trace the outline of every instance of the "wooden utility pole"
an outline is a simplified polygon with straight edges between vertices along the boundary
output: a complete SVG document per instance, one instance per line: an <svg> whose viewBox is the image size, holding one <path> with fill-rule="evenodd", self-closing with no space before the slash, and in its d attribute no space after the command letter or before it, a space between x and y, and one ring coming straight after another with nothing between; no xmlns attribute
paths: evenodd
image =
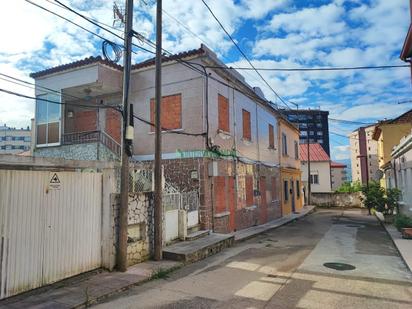
<svg viewBox="0 0 412 309"><path fill-rule="evenodd" d="M310 205L311 201L311 187L310 170L310 142L309 137L310 133L309 126L309 122L307 119L307 171L308 175L307 182L307 204Z"/></svg>
<svg viewBox="0 0 412 309"><path fill-rule="evenodd" d="M130 83L131 59L131 52L133 20L133 0L126 0L126 13L124 33L124 44L125 48L123 58L124 62L123 83L123 96L122 100L123 106L123 132L122 149L121 172L120 200L119 219L119 239L117 253L117 269L120 271L127 271L127 249L128 227L128 208L129 174L129 157L131 154L131 144L133 137L133 129L130 125L129 87Z"/></svg>
<svg viewBox="0 0 412 309"><path fill-rule="evenodd" d="M163 219L162 192L162 172L161 151L162 153L161 144L161 103L162 97L161 86L162 88L161 79L162 51L162 0L157 0L156 17L156 46L155 69L155 154L154 179L155 183L154 202L154 259L158 261L162 259L162 249L163 227L162 229Z"/></svg>

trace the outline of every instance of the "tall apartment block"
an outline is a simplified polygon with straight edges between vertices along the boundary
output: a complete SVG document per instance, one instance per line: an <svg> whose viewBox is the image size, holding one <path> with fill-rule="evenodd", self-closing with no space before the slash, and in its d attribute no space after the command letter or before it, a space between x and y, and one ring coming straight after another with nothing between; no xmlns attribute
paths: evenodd
<svg viewBox="0 0 412 309"><path fill-rule="evenodd" d="M377 141L373 140L373 134L375 125L365 127L361 127L352 132L349 136L350 141L352 176L352 181L355 182L357 181L365 185L369 180L378 180L379 176L377 171L379 170L378 159L378 145Z"/></svg>
<svg viewBox="0 0 412 309"><path fill-rule="evenodd" d="M329 132L328 125L328 118L329 112L327 111L315 110L306 110L283 110L282 113L287 116L288 120L300 127L300 144L306 143L309 134L309 143L319 143L327 154L330 156Z"/></svg>

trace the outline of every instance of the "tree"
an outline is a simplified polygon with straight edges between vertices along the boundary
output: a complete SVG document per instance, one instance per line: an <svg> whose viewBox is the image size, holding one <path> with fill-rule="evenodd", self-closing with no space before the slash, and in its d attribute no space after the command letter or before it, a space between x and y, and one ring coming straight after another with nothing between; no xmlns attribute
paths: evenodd
<svg viewBox="0 0 412 309"><path fill-rule="evenodd" d="M399 201L401 196L401 192L399 189L395 188L391 188L386 190L386 197L387 213L392 214L393 214L393 210L396 209L396 213L399 214Z"/></svg>
<svg viewBox="0 0 412 309"><path fill-rule="evenodd" d="M362 187L359 181L353 183L346 181L348 182L344 182L336 191L336 192L343 193L347 193L360 192L362 189Z"/></svg>
<svg viewBox="0 0 412 309"><path fill-rule="evenodd" d="M374 181L370 181L368 185L366 185L362 186L363 200L364 204L368 209L369 214L371 214L371 209L374 208L378 211L386 214L386 210L385 206L386 202L385 195L385 190L380 186L379 182Z"/></svg>

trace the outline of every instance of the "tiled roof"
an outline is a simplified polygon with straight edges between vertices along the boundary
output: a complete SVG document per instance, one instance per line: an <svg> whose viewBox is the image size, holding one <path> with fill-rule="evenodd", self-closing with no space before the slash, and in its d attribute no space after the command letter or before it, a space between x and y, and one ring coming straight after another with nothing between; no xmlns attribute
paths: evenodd
<svg viewBox="0 0 412 309"><path fill-rule="evenodd" d="M406 123L412 123L412 109L410 109L410 110L401 115L394 119L388 122L391 124Z"/></svg>
<svg viewBox="0 0 412 309"><path fill-rule="evenodd" d="M330 158L319 143L311 143L309 145L310 161L330 161ZM303 161L308 161L307 150L307 144L301 144L299 145L300 149L300 160Z"/></svg>
<svg viewBox="0 0 412 309"><path fill-rule="evenodd" d="M333 168L346 168L347 166L347 165L337 162L332 161L330 166Z"/></svg>
<svg viewBox="0 0 412 309"><path fill-rule="evenodd" d="M106 59L104 59L100 56L95 57L91 56L80 60L50 68L37 72L31 73L29 77L36 78L59 72L92 64L99 63L107 65L118 70L122 70L122 66L111 61ZM199 48L176 54L167 57L163 57L163 63L179 59L197 55L201 55L205 53L205 51L203 48ZM151 66L155 64L155 58L151 58L151 59L132 65L132 70Z"/></svg>
<svg viewBox="0 0 412 309"><path fill-rule="evenodd" d="M36 78L63 71L88 65L96 63L99 63L104 64L116 69L121 70L122 70L122 66L115 63L109 60L105 59L104 59L100 56L95 57L92 56L76 61L70 63L57 66L50 68L37 72L31 73L29 77Z"/></svg>

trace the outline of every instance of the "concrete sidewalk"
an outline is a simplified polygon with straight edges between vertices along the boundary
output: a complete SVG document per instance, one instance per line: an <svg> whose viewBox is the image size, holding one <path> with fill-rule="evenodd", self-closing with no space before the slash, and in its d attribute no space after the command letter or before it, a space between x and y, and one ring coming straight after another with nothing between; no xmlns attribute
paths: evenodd
<svg viewBox="0 0 412 309"><path fill-rule="evenodd" d="M299 213L294 213L280 218L269 222L268 223L240 230L234 233L235 238L235 242L243 241L265 232L279 227L293 221L305 216L314 211L315 206L304 206Z"/></svg>
<svg viewBox="0 0 412 309"><path fill-rule="evenodd" d="M60 282L0 301L0 308L83 308L100 301L110 296L134 286L147 282L153 276L165 274L165 272L175 270L184 264L172 261L162 261L158 262L152 261L148 261L129 267L127 272L122 273L118 272L97 271L91 272L67 279Z"/></svg>
<svg viewBox="0 0 412 309"><path fill-rule="evenodd" d="M382 224L391 238L400 255L408 268L412 273L412 240L408 239L404 239L401 234L393 225L389 225L384 223L381 221Z"/></svg>
<svg viewBox="0 0 412 309"><path fill-rule="evenodd" d="M173 261L164 260L159 262L149 261L134 265L128 268L128 271L123 273L119 272L94 271L67 279L48 286L44 287L0 301L0 308L84 308L122 291L129 289L130 287L142 284L148 281L161 271L162 275L163 273L177 269L185 264ZM315 206L305 206L300 212L283 217L265 224L238 231L232 234L236 241L242 241L281 226L305 216L314 210Z"/></svg>

